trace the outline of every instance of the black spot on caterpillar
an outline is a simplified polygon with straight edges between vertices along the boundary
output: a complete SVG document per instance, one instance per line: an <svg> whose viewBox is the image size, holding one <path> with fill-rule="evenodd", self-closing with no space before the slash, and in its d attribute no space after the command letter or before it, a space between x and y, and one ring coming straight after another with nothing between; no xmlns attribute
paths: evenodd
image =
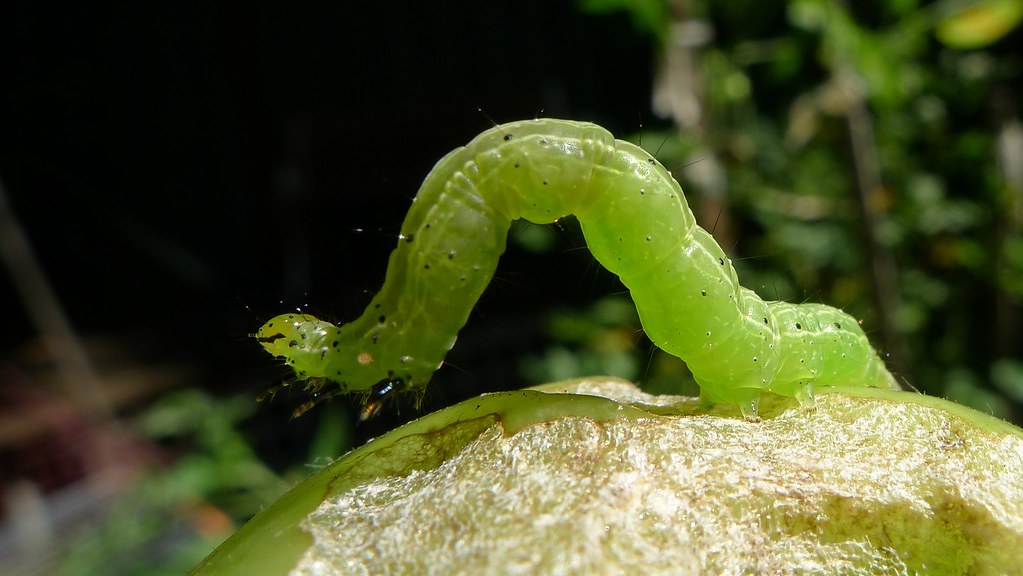
<svg viewBox="0 0 1023 576"><path fill-rule="evenodd" d="M863 386L899 389L854 318L828 305L767 302L740 285L731 262L706 230L697 225L681 189L668 171L645 151L590 123L546 119L510 123L492 128L441 159L425 179L402 226L398 246L391 255L384 285L360 318L339 327L305 314L285 314L268 321L255 335L267 351L286 360L316 399L347 392L370 392L383 381L389 390L422 391L453 345L470 312L494 274L512 221L521 218L541 225L575 214L594 258L621 278L632 294L645 331L657 346L685 361L700 386L703 400L738 404L746 416L754 417L762 390L811 401L814 386Z"/></svg>

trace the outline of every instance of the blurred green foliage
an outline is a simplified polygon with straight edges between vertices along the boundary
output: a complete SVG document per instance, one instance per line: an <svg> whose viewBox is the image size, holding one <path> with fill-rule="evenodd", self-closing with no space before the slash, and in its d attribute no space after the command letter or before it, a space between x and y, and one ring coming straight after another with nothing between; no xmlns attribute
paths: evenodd
<svg viewBox="0 0 1023 576"><path fill-rule="evenodd" d="M767 1L579 0L580 9L598 14L625 9L637 23L650 22L651 14L668 14L674 20L661 26L641 25L661 45L660 85L679 88L698 105L698 114L673 113L675 128L630 136L650 148L679 178L699 221L730 251L742 281L768 300L819 301L842 307L858 317L899 378L925 392L945 396L1002 417L1023 421L1023 358L1020 326L1023 308L1023 138L1018 109L1023 55L1018 49L1023 1L923 2L912 0L881 0L852 4L821 0ZM554 313L549 330L562 341L524 372L535 382L591 372L606 343L623 325L601 325L609 304L601 303L571 320L574 327L588 326L592 333L565 332L565 312ZM622 370L614 374L636 379L661 392L689 381L641 346L630 363L613 355L607 360ZM634 316L625 324L627 332L640 330ZM566 360L565 347L576 349L579 358Z"/></svg>
<svg viewBox="0 0 1023 576"><path fill-rule="evenodd" d="M308 470L294 470L283 479L258 459L241 427L258 406L249 395L219 400L199 389L187 389L163 398L140 416L134 427L146 437L160 444L179 456L168 466L153 470L128 493L121 496L98 523L83 527L64 546L65 551L56 574L78 575L93 574L115 575L119 574L180 575L193 567L237 527L307 474ZM351 436L344 428L349 424L342 418L332 418L325 435L318 435L311 457L328 453L338 456L349 447Z"/></svg>

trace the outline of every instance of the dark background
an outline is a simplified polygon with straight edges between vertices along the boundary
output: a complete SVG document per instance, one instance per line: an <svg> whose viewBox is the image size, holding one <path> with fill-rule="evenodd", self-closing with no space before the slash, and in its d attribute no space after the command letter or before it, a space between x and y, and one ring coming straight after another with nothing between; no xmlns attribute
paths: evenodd
<svg viewBox="0 0 1023 576"><path fill-rule="evenodd" d="M355 317L382 281L386 260L411 197L435 160L492 124L541 115L593 120L620 134L650 122L651 41L635 35L627 17L581 17L571 3L533 1L495 4L483 11L477 3L413 3L398 10L386 3L162 3L123 7L63 7L23 2L2 26L14 50L4 93L0 170L12 202L68 315L80 333L128 335L130 344L148 350L148 360L169 359L199 366L203 384L219 390L265 387L282 375L247 336L268 317L299 306L336 321ZM549 267L540 279L509 263L508 282L484 313L512 318L526 299L567 298L581 283L556 279L558 269L570 277L586 265ZM0 335L5 351L31 340L33 330L9 282L0 286L8 329Z"/></svg>
<svg viewBox="0 0 1023 576"><path fill-rule="evenodd" d="M389 400L375 417L357 424L362 398L340 398L295 420L290 413L307 398L293 387L256 406L257 394L293 376L249 337L267 318L299 307L338 324L356 318L380 285L404 214L425 174L445 154L496 123L541 116L591 120L622 136L646 126L667 125L649 114L655 40L636 31L626 15L584 16L572 2L414 3L399 6L373 2L162 2L117 6L17 2L0 17L5 79L0 94L0 174L8 200L105 390L109 412L97 419L65 387L85 384L51 379L56 362L8 274L0 274L0 311L8 328L0 332L0 357L11 391L0 402L8 414L27 413L28 429L44 420L23 405L40 390L39 412L68 402L67 432L1 448L9 480L28 474L47 492L62 490L106 467L94 423L127 423L133 430L153 417L153 406L176 390L203 388L211 397L197 402L232 424L259 461L294 481L313 458L340 453L424 413L483 392L524 387L518 362L550 341L543 327L550 310L622 290L615 277L596 265L573 229L550 228L559 249L538 256L511 245L497 276L419 407L408 397ZM241 520L268 502L278 485L230 488L236 473L224 471L195 489ZM236 454L208 446L223 435L186 427L159 441L156 461L178 463L166 479L186 468L189 453L230 461ZM166 518L150 528L117 535L122 523L110 523L106 538L125 549L165 539ZM114 447L115 467L152 466L151 445L138 457ZM165 512L143 503L174 498L130 496L143 518L159 519ZM251 407L244 417L223 408L239 398ZM96 559L99 566L135 554L121 550Z"/></svg>

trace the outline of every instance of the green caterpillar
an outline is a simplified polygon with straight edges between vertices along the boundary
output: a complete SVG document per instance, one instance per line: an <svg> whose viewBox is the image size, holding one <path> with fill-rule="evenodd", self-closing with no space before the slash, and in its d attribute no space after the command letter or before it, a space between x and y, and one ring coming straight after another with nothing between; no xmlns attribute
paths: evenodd
<svg viewBox="0 0 1023 576"><path fill-rule="evenodd" d="M314 397L300 411L326 396L348 392L370 392L381 383L394 390L422 391L451 348L477 300L493 276L512 221L521 218L541 225L575 214L592 255L629 288L648 336L657 346L685 361L699 384L703 401L738 404L746 416L755 417L762 390L811 402L814 386L850 385L898 389L897 385L854 318L837 309L822 305L767 302L740 285L731 262L706 230L697 225L680 187L665 168L640 147L617 139L596 124L545 119L515 122L494 127L442 158L426 177L402 226L398 245L390 257L385 283L361 317L339 327L302 313L277 316L261 327L255 336L270 354L284 358Z"/></svg>

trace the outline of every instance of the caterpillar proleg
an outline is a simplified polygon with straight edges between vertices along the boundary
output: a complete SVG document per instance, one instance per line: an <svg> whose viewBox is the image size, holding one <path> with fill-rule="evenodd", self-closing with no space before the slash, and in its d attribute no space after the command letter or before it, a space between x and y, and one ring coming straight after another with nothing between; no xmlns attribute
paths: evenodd
<svg viewBox="0 0 1023 576"><path fill-rule="evenodd" d="M729 258L706 230L698 226L678 183L661 164L638 146L617 139L598 125L564 120L544 119L509 123L491 128L440 160L425 179L403 223L397 247L390 256L384 285L360 318L339 327L305 314L286 314L271 319L255 333L258 340L272 355L284 358L315 397L351 392L369 392L382 381L398 390L422 391L440 365L495 271L512 221L520 218L542 225L575 214L592 255L629 288L647 335L657 346L687 362L707 402L738 404L746 416L756 417L758 399L764 390L810 402L814 386L863 386L899 389L855 319L840 310L823 305L768 302L740 284Z"/></svg>

